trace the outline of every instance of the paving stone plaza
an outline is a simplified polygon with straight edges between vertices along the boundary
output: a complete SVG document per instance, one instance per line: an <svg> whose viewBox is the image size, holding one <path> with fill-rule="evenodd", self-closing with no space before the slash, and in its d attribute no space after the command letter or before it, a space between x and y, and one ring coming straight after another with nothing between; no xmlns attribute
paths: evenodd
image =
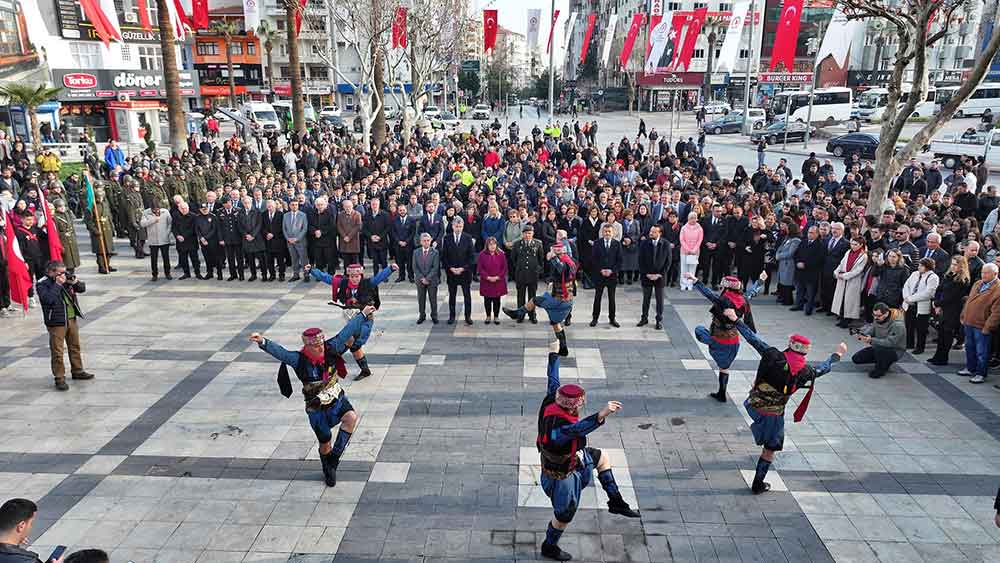
<svg viewBox="0 0 1000 563"><path fill-rule="evenodd" d="M537 410L545 392L545 353L552 333L545 323L486 325L474 286L474 325L416 324L415 288L411 284L386 282L368 352L374 375L361 382L347 382L347 393L361 418L333 488L324 487L317 451L298 393L284 400L275 383L276 362L246 340L253 330L295 349L302 329L318 325L331 334L345 322L341 310L328 306L329 287L317 284L180 281L149 283L147 262L119 257L116 275L96 276L92 265L77 270L89 289L80 300L86 314L82 329L85 364L97 379L72 383L69 393L53 390L46 337L37 308L27 318L0 320L0 494L31 498L40 504L32 549L45 557L55 545L104 548L115 562L536 561L551 509L538 483L538 455L534 447ZM563 381L579 381L588 390L588 413L614 398L625 407L590 437L592 444L610 454L624 498L642 511L641 520L609 515L601 488L592 484L560 545L581 561L905 562L1000 561L1000 532L993 523L993 503L1000 472L1000 377L975 387L953 373L959 366L933 369L908 355L889 376L873 382L862 369L843 362L820 381L804 422L788 422L786 444L770 474L773 491L753 497L748 486L758 454L742 404L757 365L757 354L744 344L735 366L726 405L706 397L717 386L712 363L692 335L693 326L707 322L707 304L698 294L668 290L663 331L635 327L642 293L637 285L618 288L619 330L603 323L588 327L593 292L581 291L569 337L571 355L563 364ZM763 340L780 346L792 331L813 338L812 360L823 360L846 335L824 317L802 318L761 295L753 304Z"/></svg>

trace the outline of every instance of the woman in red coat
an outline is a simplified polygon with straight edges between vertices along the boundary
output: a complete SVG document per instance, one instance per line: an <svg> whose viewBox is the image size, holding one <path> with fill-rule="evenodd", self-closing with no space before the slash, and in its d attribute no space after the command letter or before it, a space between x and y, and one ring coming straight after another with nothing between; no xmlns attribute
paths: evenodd
<svg viewBox="0 0 1000 563"><path fill-rule="evenodd" d="M486 239L485 249L479 254L477 267L480 283L480 294L484 299L487 325L492 319L495 324L499 324L500 304L501 298L507 294L507 277L508 269L506 257L503 251L499 249L497 241L493 236Z"/></svg>

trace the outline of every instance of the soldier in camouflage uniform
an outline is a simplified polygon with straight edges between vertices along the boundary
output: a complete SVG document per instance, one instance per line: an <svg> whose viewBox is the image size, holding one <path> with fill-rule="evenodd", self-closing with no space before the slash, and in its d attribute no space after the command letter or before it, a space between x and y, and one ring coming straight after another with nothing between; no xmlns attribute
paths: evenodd
<svg viewBox="0 0 1000 563"><path fill-rule="evenodd" d="M190 191L186 173L183 169L175 170L174 191L172 196L179 196L187 203L191 203Z"/></svg>
<svg viewBox="0 0 1000 563"><path fill-rule="evenodd" d="M121 212L124 193L123 189L119 181L121 170L117 165L110 175L109 179L104 182L104 188L107 201L112 213L110 219L114 228L114 233L121 234L125 232Z"/></svg>
<svg viewBox="0 0 1000 563"><path fill-rule="evenodd" d="M128 175L125 180L125 189L123 205L126 231L131 245L135 251L135 257L141 259L146 257L144 250L146 235L146 229L140 226L140 221L145 208L142 194L138 182Z"/></svg>
<svg viewBox="0 0 1000 563"><path fill-rule="evenodd" d="M100 274L107 274L117 270L110 266L110 256L114 249L111 216L111 210L107 200L105 190L99 181L98 186L94 190L95 204L100 220L98 229L98 222L93 209L86 209L84 219L90 235L92 251L95 253ZM102 237L104 244L102 248L100 241Z"/></svg>
<svg viewBox="0 0 1000 563"><path fill-rule="evenodd" d="M151 208L152 202L156 202L161 206L166 207L169 200L166 190L163 187L161 177L154 173L151 173L148 179L142 187L143 205L147 208Z"/></svg>
<svg viewBox="0 0 1000 563"><path fill-rule="evenodd" d="M198 207L202 203L208 202L206 196L207 188L206 181L204 175L202 165L195 165L188 177L189 189L192 198Z"/></svg>
<svg viewBox="0 0 1000 563"><path fill-rule="evenodd" d="M163 168L163 176L162 187L166 194L169 201L172 201L176 191L176 180L173 169L168 166Z"/></svg>

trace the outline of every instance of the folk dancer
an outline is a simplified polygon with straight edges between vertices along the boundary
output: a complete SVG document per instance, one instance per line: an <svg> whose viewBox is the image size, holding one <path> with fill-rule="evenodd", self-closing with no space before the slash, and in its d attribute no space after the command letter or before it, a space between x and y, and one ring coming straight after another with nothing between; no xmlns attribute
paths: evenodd
<svg viewBox="0 0 1000 563"><path fill-rule="evenodd" d="M281 362L277 379L280 391L286 398L291 396L292 389L287 367L291 366L301 383L309 423L319 443L319 453L326 485L332 487L336 485L336 470L357 423L358 417L339 382L347 373L341 356L362 334L364 322L375 312L375 306L369 305L354 316L334 338L325 339L322 330L318 328L309 328L302 333L303 347L298 351L290 351L254 331L250 337L260 348ZM340 424L335 442L332 435L332 428Z"/></svg>
<svg viewBox="0 0 1000 563"><path fill-rule="evenodd" d="M355 311L371 304L377 310L381 304L378 290L378 286L390 277L392 272L399 269L395 263L381 271L372 278L364 278L364 267L359 264L350 264L346 269L347 275L331 275L308 264L304 268L306 280L310 276L332 286L332 304L341 306L347 315L353 317ZM355 340L350 349L360 371L354 381L365 379L372 374L363 347L369 338L373 325L373 316L369 316L363 323L361 335Z"/></svg>
<svg viewBox="0 0 1000 563"><path fill-rule="evenodd" d="M545 494L551 499L554 515L547 528L546 538L541 547L542 556L559 561L568 561L572 556L559 548L558 542L577 511L582 493L590 484L595 468L598 473L598 479L607 494L609 512L632 518L640 517L639 511L632 509L622 497L612 472L610 459L598 449L587 447L587 435L603 425L607 417L621 409L621 403L611 400L598 412L582 419L579 415L587 400L583 387L573 384L560 385L560 355L557 350L563 344L555 340L549 347L547 374L548 379L547 392L539 410L536 444L541 460L540 482Z"/></svg>
<svg viewBox="0 0 1000 563"><path fill-rule="evenodd" d="M720 283L722 289L721 293L717 294L699 281L690 273L685 273L685 279L694 283L693 287L714 304L710 310L712 319L709 330L700 325L695 328L695 336L698 341L708 346L709 352L719 369L718 377L719 385L718 392L708 394L720 402L727 402L726 390L729 378L728 370L736 358L739 348L739 336L734 325L722 313L727 309L733 309L739 319L743 319L751 330L756 331L750 306L750 300L758 294L767 278L766 272L761 272L759 280L755 280L744 293L740 280L733 276L725 276Z"/></svg>
<svg viewBox="0 0 1000 563"><path fill-rule="evenodd" d="M559 355L568 356L568 346L563 324L569 326L571 319L576 274L578 269L578 264L570 256L565 253L565 247L561 242L553 245L547 255L551 276L551 287L549 291L526 302L524 306L513 309L504 306L503 310L506 315L515 320L522 320L528 314L533 313L537 307L545 310L549 318L549 322L559 343Z"/></svg>
<svg viewBox="0 0 1000 563"><path fill-rule="evenodd" d="M751 429L757 445L762 446L762 453L757 463L755 475L751 489L754 494L766 492L771 487L764 479L774 459L775 453L783 449L785 404L799 388L809 388L808 392L794 412L793 419L796 423L802 420L815 387L815 380L830 371L832 364L838 362L848 349L843 341L826 361L814 366L807 365L806 360L811 344L808 338L794 333L789 339L787 347L783 352L765 343L743 321L739 320L734 310L728 309L724 313L747 342L760 354L761 358L753 385L744 405L752 420Z"/></svg>

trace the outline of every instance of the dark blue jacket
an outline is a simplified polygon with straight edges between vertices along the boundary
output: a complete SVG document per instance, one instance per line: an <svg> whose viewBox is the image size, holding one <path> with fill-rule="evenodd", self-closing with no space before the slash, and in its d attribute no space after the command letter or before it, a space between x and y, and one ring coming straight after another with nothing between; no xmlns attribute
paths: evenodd
<svg viewBox="0 0 1000 563"><path fill-rule="evenodd" d="M63 298L64 293L68 296L76 312L76 317L82 319L83 315L76 296L77 293L84 293L86 289L84 282L77 280L75 284L58 285L53 278L47 276L36 284L36 290L42 309L44 322L47 327L58 327L67 325L67 315L66 304Z"/></svg>

